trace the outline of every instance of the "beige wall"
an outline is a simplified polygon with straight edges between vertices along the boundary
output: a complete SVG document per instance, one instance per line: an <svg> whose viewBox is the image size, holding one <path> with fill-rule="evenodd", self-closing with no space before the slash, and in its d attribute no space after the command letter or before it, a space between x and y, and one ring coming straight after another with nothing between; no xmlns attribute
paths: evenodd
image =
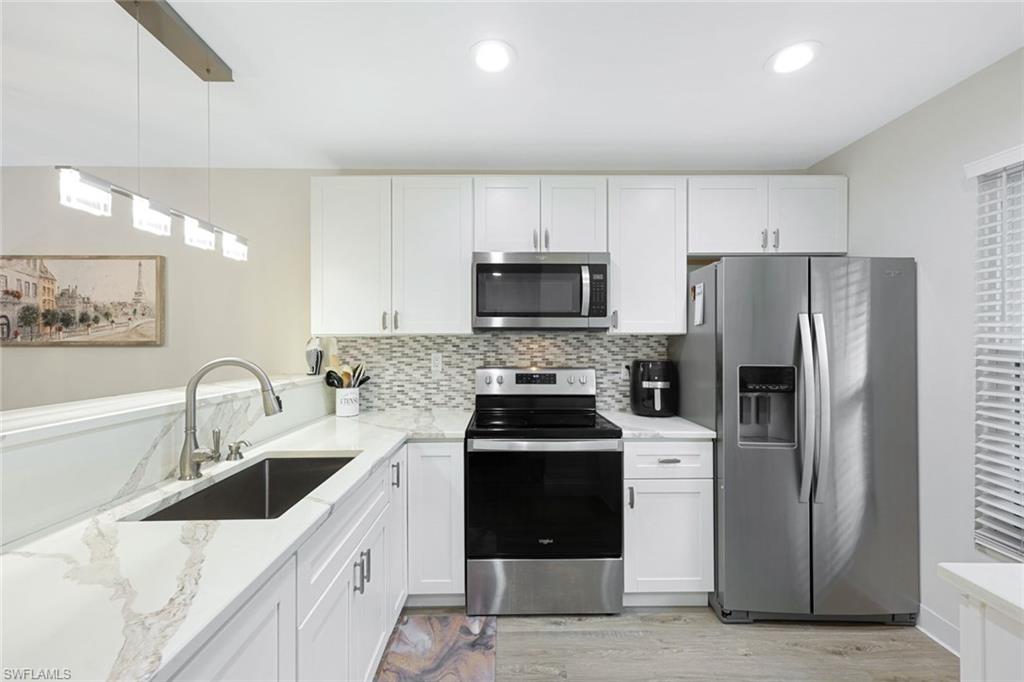
<svg viewBox="0 0 1024 682"><path fill-rule="evenodd" d="M941 561L986 560L973 546L973 347L975 214L975 183L964 178L964 164L1021 143L1024 136L1024 109L1022 105L1023 51L1017 51L812 167L814 172L847 174L850 180L850 254L872 256L914 256L918 263L919 400L921 524L922 627L956 647L957 598L953 590L937 578L935 565Z"/></svg>
<svg viewBox="0 0 1024 682"><path fill-rule="evenodd" d="M132 229L130 201L115 196L112 218L101 218L63 207L57 201L57 172L52 168L2 168L3 195L0 252L7 254L152 254L166 256L166 343L161 347L113 348L0 347L0 410L183 385L194 370L207 360L229 354L251 359L270 372L304 372L303 351L309 328L309 179L313 172L297 170L213 170L213 221L248 237L250 245L249 262L239 263L184 245L179 220L171 237L158 237ZM193 169L144 169L142 191L164 203L200 217L206 217L206 171ZM87 169L131 189L136 185L135 169ZM217 377L231 378L232 370L219 370Z"/></svg>

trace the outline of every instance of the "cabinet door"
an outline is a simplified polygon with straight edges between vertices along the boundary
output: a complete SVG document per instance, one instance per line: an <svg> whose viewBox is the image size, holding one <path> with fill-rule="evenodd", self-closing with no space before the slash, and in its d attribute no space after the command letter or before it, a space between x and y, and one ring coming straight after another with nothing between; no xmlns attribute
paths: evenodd
<svg viewBox="0 0 1024 682"><path fill-rule="evenodd" d="M504 251L519 252L540 250L540 178L528 176L479 176L474 179L475 207L474 234L474 250L483 252L494 251Z"/></svg>
<svg viewBox="0 0 1024 682"><path fill-rule="evenodd" d="M350 632L351 652L348 680L372 682L392 629L388 599L389 558L388 553L389 515L386 510L374 525L361 545L366 553L364 557L366 571L364 575L363 592L353 592Z"/></svg>
<svg viewBox="0 0 1024 682"><path fill-rule="evenodd" d="M408 597L408 565L407 536L408 486L409 480L408 471L407 445L403 447L391 457L391 483L389 534L389 576L388 597L391 622L397 621Z"/></svg>
<svg viewBox="0 0 1024 682"><path fill-rule="evenodd" d="M409 469L409 511L408 515L409 559L409 594L462 594L464 589L463 443L410 443L408 447Z"/></svg>
<svg viewBox="0 0 1024 682"><path fill-rule="evenodd" d="M385 333L391 328L387 318L391 310L391 179L387 177L332 177L313 179L311 209L311 325L313 334L347 334L370 335Z"/></svg>
<svg viewBox="0 0 1024 682"><path fill-rule="evenodd" d="M771 235L770 248L774 253L847 253L847 211L848 199L847 178L843 176L795 176L771 176L769 180L769 228Z"/></svg>
<svg viewBox="0 0 1024 682"><path fill-rule="evenodd" d="M359 596L355 591L360 581L360 547L346 558L344 565L298 630L298 680L333 682L340 679L349 679L352 630L357 625L352 618L353 600Z"/></svg>
<svg viewBox="0 0 1024 682"><path fill-rule="evenodd" d="M607 250L607 178L594 176L542 176L541 181L541 250L560 252L602 252Z"/></svg>
<svg viewBox="0 0 1024 682"><path fill-rule="evenodd" d="M686 331L685 311L687 250L686 241L686 178L671 176L625 176L609 178L609 249L611 258L610 307L612 318L612 333L641 333L680 334Z"/></svg>
<svg viewBox="0 0 1024 682"><path fill-rule="evenodd" d="M296 575L294 562L292 558L206 643L198 653L169 679L185 682L190 680L256 682L296 680Z"/></svg>
<svg viewBox="0 0 1024 682"><path fill-rule="evenodd" d="M694 176L689 179L689 253L694 254L744 254L765 252L768 241L768 180L766 176L733 175L729 176Z"/></svg>
<svg viewBox="0 0 1024 682"><path fill-rule="evenodd" d="M624 572L626 593L683 592L700 592L713 590L713 483L711 479L670 480L626 479L625 484Z"/></svg>
<svg viewBox="0 0 1024 682"><path fill-rule="evenodd" d="M468 177L430 176L424 177L397 177L393 179L393 227L392 231L393 273L393 296L392 329L401 334L446 334L471 333L471 265L473 248L472 179Z"/></svg>

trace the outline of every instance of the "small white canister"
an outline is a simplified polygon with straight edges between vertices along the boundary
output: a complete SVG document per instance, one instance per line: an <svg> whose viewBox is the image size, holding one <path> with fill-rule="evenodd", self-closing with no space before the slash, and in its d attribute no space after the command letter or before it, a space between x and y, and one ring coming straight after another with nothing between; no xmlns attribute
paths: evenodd
<svg viewBox="0 0 1024 682"><path fill-rule="evenodd" d="M358 416L360 411L359 388L340 388L336 390L336 416L341 417Z"/></svg>

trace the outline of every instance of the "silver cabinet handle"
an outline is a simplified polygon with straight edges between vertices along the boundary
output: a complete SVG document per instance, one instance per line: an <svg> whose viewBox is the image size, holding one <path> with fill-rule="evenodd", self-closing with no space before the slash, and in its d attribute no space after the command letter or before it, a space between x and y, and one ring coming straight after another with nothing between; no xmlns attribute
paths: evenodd
<svg viewBox="0 0 1024 682"><path fill-rule="evenodd" d="M773 232L773 248L778 249L780 245L780 230L776 228Z"/></svg>
<svg viewBox="0 0 1024 682"><path fill-rule="evenodd" d="M371 549L367 549L365 552L361 552L361 556L365 556L365 582L372 582L371 569Z"/></svg>
<svg viewBox="0 0 1024 682"><path fill-rule="evenodd" d="M798 316L800 339L800 356L804 406L803 417L804 432L801 442L802 468L798 500L801 504L809 502L812 480L815 445L817 403L814 371L812 337L809 315L801 312Z"/></svg>
<svg viewBox="0 0 1024 682"><path fill-rule="evenodd" d="M613 329L618 329L618 310L613 310L611 317L611 325Z"/></svg>
<svg viewBox="0 0 1024 682"><path fill-rule="evenodd" d="M384 330L388 329L387 328L387 311L383 311L382 313L381 322L381 328Z"/></svg>
<svg viewBox="0 0 1024 682"><path fill-rule="evenodd" d="M534 250L539 250L539 237L538 230L534 230L532 233L532 241Z"/></svg>
<svg viewBox="0 0 1024 682"><path fill-rule="evenodd" d="M400 463L391 464L395 474L394 479L392 482L393 487L399 488L401 484Z"/></svg>
<svg viewBox="0 0 1024 682"><path fill-rule="evenodd" d="M399 328L399 321L398 312L396 309L393 313L393 329L396 330Z"/></svg>
<svg viewBox="0 0 1024 682"><path fill-rule="evenodd" d="M361 554L360 561L354 563L353 566L354 571L353 584L353 591L361 594L365 592L364 581L362 553Z"/></svg>
<svg viewBox="0 0 1024 682"><path fill-rule="evenodd" d="M550 234L549 229L544 229L544 247L546 250L550 250Z"/></svg>
<svg viewBox="0 0 1024 682"><path fill-rule="evenodd" d="M814 323L816 351L816 364L819 392L818 401L821 421L818 435L819 439L817 449L817 470L814 497L814 503L822 503L824 496L823 491L828 484L829 480L831 428L830 381L829 357L824 316L820 313L813 313Z"/></svg>
<svg viewBox="0 0 1024 682"><path fill-rule="evenodd" d="M628 505L631 509L635 507L635 495L633 486L628 486Z"/></svg>
<svg viewBox="0 0 1024 682"><path fill-rule="evenodd" d="M658 461L659 464L677 464L681 463L681 458L659 458Z"/></svg>
<svg viewBox="0 0 1024 682"><path fill-rule="evenodd" d="M765 229L761 231L761 246L763 250L766 250L768 246L768 231L769 230Z"/></svg>

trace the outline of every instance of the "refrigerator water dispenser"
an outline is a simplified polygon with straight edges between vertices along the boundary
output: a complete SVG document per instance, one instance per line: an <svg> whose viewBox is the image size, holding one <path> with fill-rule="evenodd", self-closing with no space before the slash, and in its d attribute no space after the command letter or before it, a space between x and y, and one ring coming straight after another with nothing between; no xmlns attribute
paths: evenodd
<svg viewBox="0 0 1024 682"><path fill-rule="evenodd" d="M796 447L796 368L791 366L742 365L738 369L738 390L739 398L738 423L739 445Z"/></svg>

